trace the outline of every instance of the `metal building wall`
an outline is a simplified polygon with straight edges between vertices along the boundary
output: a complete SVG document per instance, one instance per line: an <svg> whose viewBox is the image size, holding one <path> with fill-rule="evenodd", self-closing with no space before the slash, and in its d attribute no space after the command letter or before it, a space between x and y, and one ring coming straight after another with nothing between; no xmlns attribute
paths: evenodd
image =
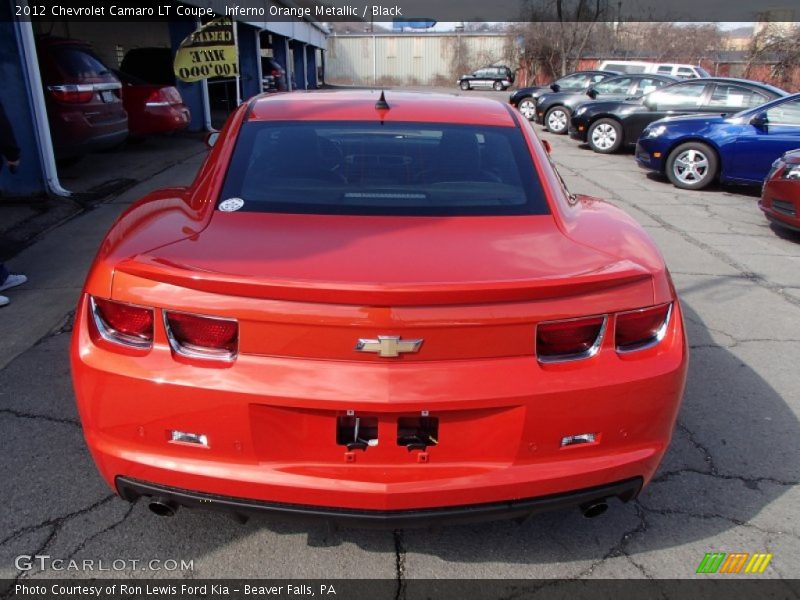
<svg viewBox="0 0 800 600"><path fill-rule="evenodd" d="M507 36L503 35L441 34L426 34L374 35L361 35L329 36L328 41L328 52L326 58L326 82L345 85L453 85L457 77L465 71L471 71L492 63L509 62Z"/></svg>

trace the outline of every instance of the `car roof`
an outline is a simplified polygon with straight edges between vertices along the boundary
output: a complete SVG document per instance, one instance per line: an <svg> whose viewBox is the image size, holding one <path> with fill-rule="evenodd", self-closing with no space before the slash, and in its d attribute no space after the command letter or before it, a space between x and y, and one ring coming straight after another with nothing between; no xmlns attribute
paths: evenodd
<svg viewBox="0 0 800 600"><path fill-rule="evenodd" d="M513 127L517 125L510 108L497 100L474 96L468 97L439 93L421 93L387 90L383 93L390 110L377 110L376 105L381 95L381 90L338 90L326 91L295 92L283 94L263 94L251 100L248 121L293 120L324 121L369 121L376 120L398 122L428 122L485 125Z"/></svg>
<svg viewBox="0 0 800 600"><path fill-rule="evenodd" d="M620 74L602 81L601 83L611 82L618 79L656 79L674 82L682 82L686 80L667 74L647 73L622 73Z"/></svg>
<svg viewBox="0 0 800 600"><path fill-rule="evenodd" d="M699 82L706 83L714 82L721 83L733 83L745 86L759 89L771 92L779 96L785 96L789 94L786 91L766 83L746 79L725 77L709 77L705 78L697 78L681 80L671 85L676 85Z"/></svg>
<svg viewBox="0 0 800 600"><path fill-rule="evenodd" d="M619 75L623 75L625 74L618 71L608 70L580 70L578 71L571 72L563 76L558 78L559 79L573 75L590 73L597 74Z"/></svg>

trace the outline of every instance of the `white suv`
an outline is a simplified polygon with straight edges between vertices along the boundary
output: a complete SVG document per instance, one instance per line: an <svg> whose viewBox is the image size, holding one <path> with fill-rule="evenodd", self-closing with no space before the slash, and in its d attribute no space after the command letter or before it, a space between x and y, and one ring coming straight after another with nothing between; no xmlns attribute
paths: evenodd
<svg viewBox="0 0 800 600"><path fill-rule="evenodd" d="M658 63L642 61L607 60L602 62L599 67L600 70L616 71L622 73L652 73L665 75L669 75L681 78L699 78L710 77L710 74L701 67L687 64L669 63Z"/></svg>

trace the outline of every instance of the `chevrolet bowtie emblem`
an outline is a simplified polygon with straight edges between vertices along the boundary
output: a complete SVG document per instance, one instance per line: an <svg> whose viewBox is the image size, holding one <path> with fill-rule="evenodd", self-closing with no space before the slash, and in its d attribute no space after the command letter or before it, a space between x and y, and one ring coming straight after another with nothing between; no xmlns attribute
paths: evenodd
<svg viewBox="0 0 800 600"><path fill-rule="evenodd" d="M402 353L412 353L417 352L423 343L423 339L417 339L401 340L400 336L378 336L378 339L359 339L356 348L357 351L375 353L382 357L397 357Z"/></svg>

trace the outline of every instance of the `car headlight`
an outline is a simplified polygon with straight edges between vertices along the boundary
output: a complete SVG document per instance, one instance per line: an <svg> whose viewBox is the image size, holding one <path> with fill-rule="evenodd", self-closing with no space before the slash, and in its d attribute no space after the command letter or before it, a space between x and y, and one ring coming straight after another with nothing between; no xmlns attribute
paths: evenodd
<svg viewBox="0 0 800 600"><path fill-rule="evenodd" d="M800 180L800 164L792 164L787 166L783 172L782 177L785 179Z"/></svg>
<svg viewBox="0 0 800 600"><path fill-rule="evenodd" d="M654 138L659 136L663 134L666 130L666 125L660 125L650 129L649 127L644 133L644 137L649 138Z"/></svg>
<svg viewBox="0 0 800 600"><path fill-rule="evenodd" d="M574 113L573 112L574 116L579 116L586 112L588 107L582 106L583 107L579 107Z"/></svg>

